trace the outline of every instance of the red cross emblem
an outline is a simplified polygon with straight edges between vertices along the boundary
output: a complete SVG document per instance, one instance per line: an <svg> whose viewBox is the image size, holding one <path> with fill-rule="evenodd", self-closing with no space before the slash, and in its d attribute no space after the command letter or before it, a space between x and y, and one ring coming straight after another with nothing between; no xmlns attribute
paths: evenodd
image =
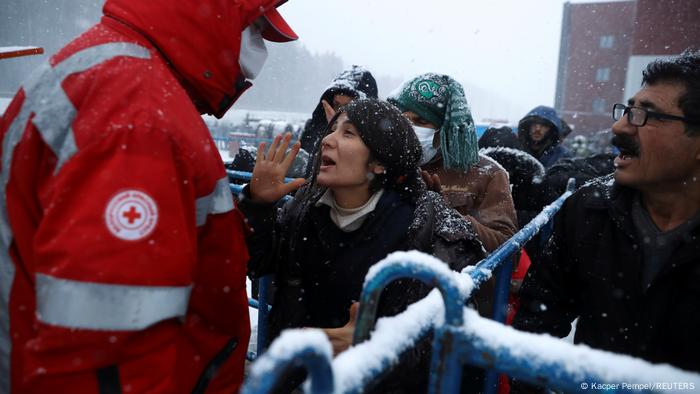
<svg viewBox="0 0 700 394"><path fill-rule="evenodd" d="M139 240L148 236L155 229L158 219L158 208L154 200L147 194L141 191L135 190L127 190L119 193L110 199L105 210L105 222L110 232L116 237L124 240L133 241Z"/></svg>
<svg viewBox="0 0 700 394"><path fill-rule="evenodd" d="M123 217L127 218L129 224L133 224L135 220L141 218L142 216L141 214L137 212L135 206L131 206L129 210L129 211L121 213Z"/></svg>

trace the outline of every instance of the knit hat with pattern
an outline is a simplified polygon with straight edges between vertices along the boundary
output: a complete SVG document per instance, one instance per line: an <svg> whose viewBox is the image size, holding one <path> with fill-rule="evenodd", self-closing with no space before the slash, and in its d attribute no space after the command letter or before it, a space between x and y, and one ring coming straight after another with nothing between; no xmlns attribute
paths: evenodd
<svg viewBox="0 0 700 394"><path fill-rule="evenodd" d="M406 82L387 99L403 112L411 111L427 121L437 126L440 133L440 148L445 168L466 170L479 161L477 140L475 127L469 106L465 97L463 87L448 75L428 73L418 76Z"/></svg>

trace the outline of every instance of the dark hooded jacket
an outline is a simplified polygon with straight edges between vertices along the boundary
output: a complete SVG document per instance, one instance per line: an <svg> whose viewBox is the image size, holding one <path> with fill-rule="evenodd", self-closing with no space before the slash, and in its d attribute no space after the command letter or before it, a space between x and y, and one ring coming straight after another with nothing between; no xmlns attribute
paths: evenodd
<svg viewBox="0 0 700 394"><path fill-rule="evenodd" d="M317 150L316 146L320 139L328 123L321 101L325 100L332 105L333 101L333 96L337 94L344 94L354 98L378 98L378 91L376 81L369 71L360 66L354 65L337 75L321 96L317 106L314 110L311 117L306 123L300 139L302 148L312 156Z"/></svg>
<svg viewBox="0 0 700 394"><path fill-rule="evenodd" d="M565 135L566 131L570 130L557 115L553 108L545 106L538 106L529 112L524 118L520 120L518 127L518 136L524 150L538 159L546 168L550 167L561 158L565 158L571 156L566 148L561 145L561 141ZM547 124L551 127L550 131L546 137L536 147L529 134L529 126L534 122L539 122Z"/></svg>

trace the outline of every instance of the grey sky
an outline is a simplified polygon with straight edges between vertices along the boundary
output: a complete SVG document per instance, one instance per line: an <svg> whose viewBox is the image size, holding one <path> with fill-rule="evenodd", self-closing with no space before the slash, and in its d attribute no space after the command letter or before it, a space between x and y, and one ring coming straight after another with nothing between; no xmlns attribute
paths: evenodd
<svg viewBox="0 0 700 394"><path fill-rule="evenodd" d="M463 83L477 121L484 118L504 118L514 122L535 106L540 104L553 105L554 100L562 15L564 0L297 0L293 0L282 6L279 10L299 35L301 42L311 50L319 52L332 51L340 55L347 64L362 64L376 75L385 74L405 78L427 71L447 73Z"/></svg>

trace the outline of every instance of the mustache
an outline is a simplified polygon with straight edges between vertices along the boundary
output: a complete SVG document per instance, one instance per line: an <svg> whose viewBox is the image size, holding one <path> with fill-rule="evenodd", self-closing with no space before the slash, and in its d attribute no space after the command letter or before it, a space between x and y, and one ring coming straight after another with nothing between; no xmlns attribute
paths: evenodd
<svg viewBox="0 0 700 394"><path fill-rule="evenodd" d="M611 141L612 145L619 149L622 153L623 152L630 154L635 155L635 156L639 154L639 144L631 137L624 135L614 135Z"/></svg>

